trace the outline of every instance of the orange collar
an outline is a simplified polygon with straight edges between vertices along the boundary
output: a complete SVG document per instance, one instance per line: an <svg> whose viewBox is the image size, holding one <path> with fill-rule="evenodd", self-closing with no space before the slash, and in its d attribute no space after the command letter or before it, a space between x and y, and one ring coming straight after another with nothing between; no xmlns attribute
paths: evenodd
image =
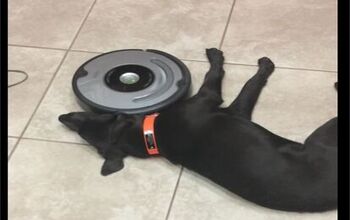
<svg viewBox="0 0 350 220"><path fill-rule="evenodd" d="M154 125L156 117L160 114L158 113L153 113L155 114L147 115L145 117L143 123L143 132L146 149L149 155L155 155L159 154L159 152L155 136Z"/></svg>

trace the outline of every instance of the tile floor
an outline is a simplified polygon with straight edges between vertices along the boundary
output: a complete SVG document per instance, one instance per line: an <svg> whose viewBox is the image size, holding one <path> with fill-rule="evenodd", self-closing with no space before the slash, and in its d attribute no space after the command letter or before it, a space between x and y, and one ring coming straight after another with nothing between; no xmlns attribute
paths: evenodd
<svg viewBox="0 0 350 220"><path fill-rule="evenodd" d="M229 219L274 220L337 220L337 211L314 214L289 213L262 208L244 200L186 169L173 165L161 158L145 160L127 157L125 168L112 176L102 177L99 173L103 161L85 141L56 121L59 114L81 110L77 104L71 89L70 81L73 73L83 62L99 53L124 48L152 48L166 51L182 59L192 72L194 93L200 85L208 66L204 51L205 48L216 47L224 51L226 62L226 74L223 84L224 105L228 104L257 69L256 60L262 56L268 56L274 61L277 67L260 97L252 119L275 133L297 141L303 141L312 131L337 113L337 94L332 85L337 80L336 0L294 0L290 1L268 0L230 0L208 1L185 0L180 2L156 0L144 1L83 0L75 1L35 0L31 1L13 0L9 2L9 68L26 70L30 78L20 85L9 88L9 220L94 220L98 219L115 220L185 220L190 219L225 220ZM17 81L19 76L14 74L9 76L9 81Z"/></svg>

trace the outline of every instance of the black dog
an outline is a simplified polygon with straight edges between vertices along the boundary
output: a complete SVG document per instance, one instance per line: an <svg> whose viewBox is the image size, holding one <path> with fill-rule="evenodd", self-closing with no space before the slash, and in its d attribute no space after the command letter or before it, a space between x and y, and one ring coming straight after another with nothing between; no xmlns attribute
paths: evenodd
<svg viewBox="0 0 350 220"><path fill-rule="evenodd" d="M260 205L270 208L288 211L309 212L316 212L337 209L337 118L332 119L323 125L308 137L304 144L291 141L276 135L251 121L251 114L258 97L268 78L274 69L274 64L266 57L259 59L259 71L245 85L239 95L229 107L225 108L218 107L223 101L221 97L221 82L224 75L223 64L224 59L221 51L214 49L207 49L207 55L211 66L198 93L190 98L161 111L155 122L155 134L159 149L160 155L174 163L179 164L200 174L244 198ZM123 168L123 158L129 155L142 158L151 157L146 151L142 128L144 116L140 115L110 114L98 114L83 112L60 115L59 120L71 129L75 131L90 144L96 147L99 153L106 159L101 170L103 175L108 175Z"/></svg>

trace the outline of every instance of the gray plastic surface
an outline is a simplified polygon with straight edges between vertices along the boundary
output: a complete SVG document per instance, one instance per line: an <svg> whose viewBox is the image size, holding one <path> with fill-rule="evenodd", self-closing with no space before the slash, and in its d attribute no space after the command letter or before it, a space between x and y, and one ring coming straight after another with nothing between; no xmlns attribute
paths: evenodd
<svg viewBox="0 0 350 220"><path fill-rule="evenodd" d="M178 91L178 87L177 83L183 78L182 75L181 70L175 62L162 55L146 51L118 51L98 57L82 67L88 72L88 74L77 79L77 86L82 95L87 99L99 105L119 109L136 109L154 105L167 99ZM140 65L146 67L152 71L154 75L154 80L152 84L143 90L132 92L121 92L113 90L107 86L104 79L107 72L116 67L125 65Z"/></svg>

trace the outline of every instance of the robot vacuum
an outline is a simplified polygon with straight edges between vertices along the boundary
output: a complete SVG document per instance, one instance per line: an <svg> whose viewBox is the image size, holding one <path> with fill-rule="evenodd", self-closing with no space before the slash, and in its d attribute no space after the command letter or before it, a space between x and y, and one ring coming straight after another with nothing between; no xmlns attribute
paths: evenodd
<svg viewBox="0 0 350 220"><path fill-rule="evenodd" d="M114 113L139 114L145 114L158 111L183 98L189 93L191 82L190 72L183 62L175 57L162 51L152 50L131 49L127 50L121 50L104 53L89 60L79 67L73 77L72 84L74 93L83 109L100 113Z"/></svg>

